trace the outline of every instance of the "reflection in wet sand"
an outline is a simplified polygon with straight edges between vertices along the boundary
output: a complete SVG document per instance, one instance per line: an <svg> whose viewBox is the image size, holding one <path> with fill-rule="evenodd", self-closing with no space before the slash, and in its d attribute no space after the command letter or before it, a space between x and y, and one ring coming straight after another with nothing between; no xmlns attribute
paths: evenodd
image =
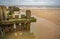
<svg viewBox="0 0 60 39"><path fill-rule="evenodd" d="M8 34L6 35L6 39L34 39L36 37L32 34L34 33L26 32L22 32L18 31L20 32L14 32L10 34Z"/></svg>

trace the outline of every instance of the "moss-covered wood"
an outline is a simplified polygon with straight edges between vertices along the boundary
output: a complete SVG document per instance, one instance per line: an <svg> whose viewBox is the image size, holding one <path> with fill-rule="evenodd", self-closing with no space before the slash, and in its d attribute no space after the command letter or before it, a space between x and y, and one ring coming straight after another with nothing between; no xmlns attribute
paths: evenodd
<svg viewBox="0 0 60 39"><path fill-rule="evenodd" d="M5 24L5 25L8 24L20 23L24 23L31 22L36 22L36 19L32 18L30 19L12 19L8 20L0 21L0 25Z"/></svg>

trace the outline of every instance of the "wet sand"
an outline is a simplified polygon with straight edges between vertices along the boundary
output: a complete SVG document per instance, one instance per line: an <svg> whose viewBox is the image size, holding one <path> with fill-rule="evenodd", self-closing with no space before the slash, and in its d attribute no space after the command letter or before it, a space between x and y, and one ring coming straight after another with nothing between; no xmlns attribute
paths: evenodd
<svg viewBox="0 0 60 39"><path fill-rule="evenodd" d="M32 23L31 26L31 31L34 32L34 33L36 37L36 39L60 39L60 28L59 30L60 26L50 21L43 18L38 18L37 16L37 22L36 23Z"/></svg>

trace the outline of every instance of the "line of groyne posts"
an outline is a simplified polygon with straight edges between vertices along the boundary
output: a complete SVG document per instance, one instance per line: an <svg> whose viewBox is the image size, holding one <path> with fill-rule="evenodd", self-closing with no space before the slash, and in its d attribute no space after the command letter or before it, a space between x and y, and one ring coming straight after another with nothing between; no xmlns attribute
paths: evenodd
<svg viewBox="0 0 60 39"><path fill-rule="evenodd" d="M6 28L6 30L8 31L9 29L7 28L10 27L11 30L10 31L12 30L12 28L15 30L20 30L20 31L30 31L30 24L31 22L24 23L24 22L18 24L9 25L10 26L6 25L6 27L4 25L1 25L1 26L4 26L4 30ZM6 7L5 6L0 6L0 21L7 20L8 17L7 18ZM21 19L30 19L31 18L31 11L30 10L26 10L26 16L25 15L21 15ZM9 10L10 11L10 13L14 13L14 12L12 8ZM14 16L19 19L18 17L19 17L18 15ZM13 19L11 16L9 19L11 18ZM12 27L12 26L14 26ZM8 26L8 27L7 27ZM7 30L8 29L8 30Z"/></svg>

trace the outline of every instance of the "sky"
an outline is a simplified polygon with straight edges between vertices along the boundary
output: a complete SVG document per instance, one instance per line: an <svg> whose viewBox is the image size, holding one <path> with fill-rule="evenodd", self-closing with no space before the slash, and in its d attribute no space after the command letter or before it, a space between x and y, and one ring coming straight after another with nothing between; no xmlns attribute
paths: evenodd
<svg viewBox="0 0 60 39"><path fill-rule="evenodd" d="M60 0L0 0L0 5L9 5L7 6L14 5L43 5L56 6L60 6Z"/></svg>

